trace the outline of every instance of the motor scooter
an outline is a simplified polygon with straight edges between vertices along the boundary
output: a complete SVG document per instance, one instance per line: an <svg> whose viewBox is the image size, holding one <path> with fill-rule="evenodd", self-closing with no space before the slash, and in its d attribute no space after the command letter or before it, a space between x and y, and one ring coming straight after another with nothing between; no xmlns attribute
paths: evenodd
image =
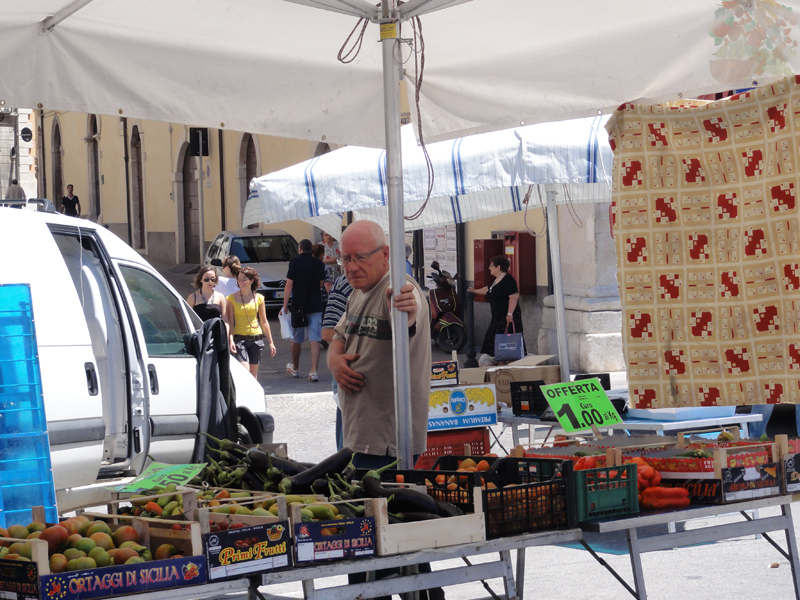
<svg viewBox="0 0 800 600"><path fill-rule="evenodd" d="M431 313L431 332L432 340L436 342L441 349L446 352L459 351L466 343L466 330L462 318L462 314L455 288L455 277L448 272L441 270L438 261L434 261L430 266L434 271L432 278L436 288L429 291L429 298Z"/></svg>

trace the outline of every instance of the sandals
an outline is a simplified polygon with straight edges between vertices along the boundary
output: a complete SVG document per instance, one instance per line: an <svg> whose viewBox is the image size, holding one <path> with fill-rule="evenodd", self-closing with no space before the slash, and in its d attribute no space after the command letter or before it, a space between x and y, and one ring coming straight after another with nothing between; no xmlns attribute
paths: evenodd
<svg viewBox="0 0 800 600"><path fill-rule="evenodd" d="M292 363L287 363L286 368L288 373L294 377L295 378L300 378L300 376L299 371L295 370Z"/></svg>
<svg viewBox="0 0 800 600"><path fill-rule="evenodd" d="M318 382L319 378L317 372L310 372L308 377L308 381L311 382Z"/></svg>

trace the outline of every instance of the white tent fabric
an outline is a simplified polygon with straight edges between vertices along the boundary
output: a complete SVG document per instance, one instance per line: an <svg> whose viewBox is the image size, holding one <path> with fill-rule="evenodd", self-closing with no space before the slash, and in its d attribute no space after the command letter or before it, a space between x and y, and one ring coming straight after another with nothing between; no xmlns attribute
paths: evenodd
<svg viewBox="0 0 800 600"><path fill-rule="evenodd" d="M420 218L404 222L406 231L469 221L524 210L524 200L530 185L534 186L528 208L542 206L545 185L566 184L559 197L561 202L610 202L611 164L612 156L604 126L606 116L534 125L430 144L427 148L435 173L431 200ZM340 231L341 213L354 210L354 218L368 218L388 227L386 212L386 154L383 150L360 147L347 147L253 180L242 224L263 223L271 224L296 219L308 221L326 230ZM415 143L411 125L403 128L402 151L405 215L414 214L422 205L427 195L428 179L423 150Z"/></svg>
<svg viewBox="0 0 800 600"><path fill-rule="evenodd" d="M348 66L337 61L338 51L357 22L354 17L276 0L23 0L0 0L0 101L7 106L108 114L296 138L375 147L384 147L382 68L378 23L369 24L359 56ZM675 0L657 2L637 0L566 0L559 2L475 0L421 16L426 51L424 79L420 100L425 137L431 142L476 133L607 112L624 102L642 98L659 100L689 93L702 93L761 83L800 69L793 43L800 0L758 0L721 3L717 0ZM403 57L406 82L414 81L414 60L408 47ZM407 22L399 33L404 39L412 36ZM413 85L408 85L409 105L413 107ZM355 4L328 0L328 4Z"/></svg>

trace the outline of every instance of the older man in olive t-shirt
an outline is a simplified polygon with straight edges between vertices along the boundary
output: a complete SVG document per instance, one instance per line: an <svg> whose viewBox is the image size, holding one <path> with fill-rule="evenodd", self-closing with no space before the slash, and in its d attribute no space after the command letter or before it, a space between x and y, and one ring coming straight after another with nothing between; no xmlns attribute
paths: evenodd
<svg viewBox="0 0 800 600"><path fill-rule="evenodd" d="M344 429L344 444L356 452L354 465L370 468L391 462L397 453L393 376L393 337L391 311L387 297L390 286L389 267L389 252L384 233L378 224L370 221L357 221L348 227L341 239L342 260L347 278L354 290L349 299L346 310L336 327L333 341L328 351L328 365L338 384ZM411 277L406 277L407 282L394 297L394 306L408 314L409 328L409 353L411 380L412 454L417 455L425 451L426 445L429 401L431 352L428 307L419 285ZM413 465L403 465L399 468L413 468Z"/></svg>

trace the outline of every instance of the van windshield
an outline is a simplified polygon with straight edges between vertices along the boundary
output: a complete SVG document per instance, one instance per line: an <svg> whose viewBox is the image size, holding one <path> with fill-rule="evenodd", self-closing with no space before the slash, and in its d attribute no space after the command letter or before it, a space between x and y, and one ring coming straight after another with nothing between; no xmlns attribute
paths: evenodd
<svg viewBox="0 0 800 600"><path fill-rule="evenodd" d="M238 237L233 239L229 254L237 256L242 264L270 262L286 262L298 255L298 246L296 240L291 236L283 235L266 236Z"/></svg>

